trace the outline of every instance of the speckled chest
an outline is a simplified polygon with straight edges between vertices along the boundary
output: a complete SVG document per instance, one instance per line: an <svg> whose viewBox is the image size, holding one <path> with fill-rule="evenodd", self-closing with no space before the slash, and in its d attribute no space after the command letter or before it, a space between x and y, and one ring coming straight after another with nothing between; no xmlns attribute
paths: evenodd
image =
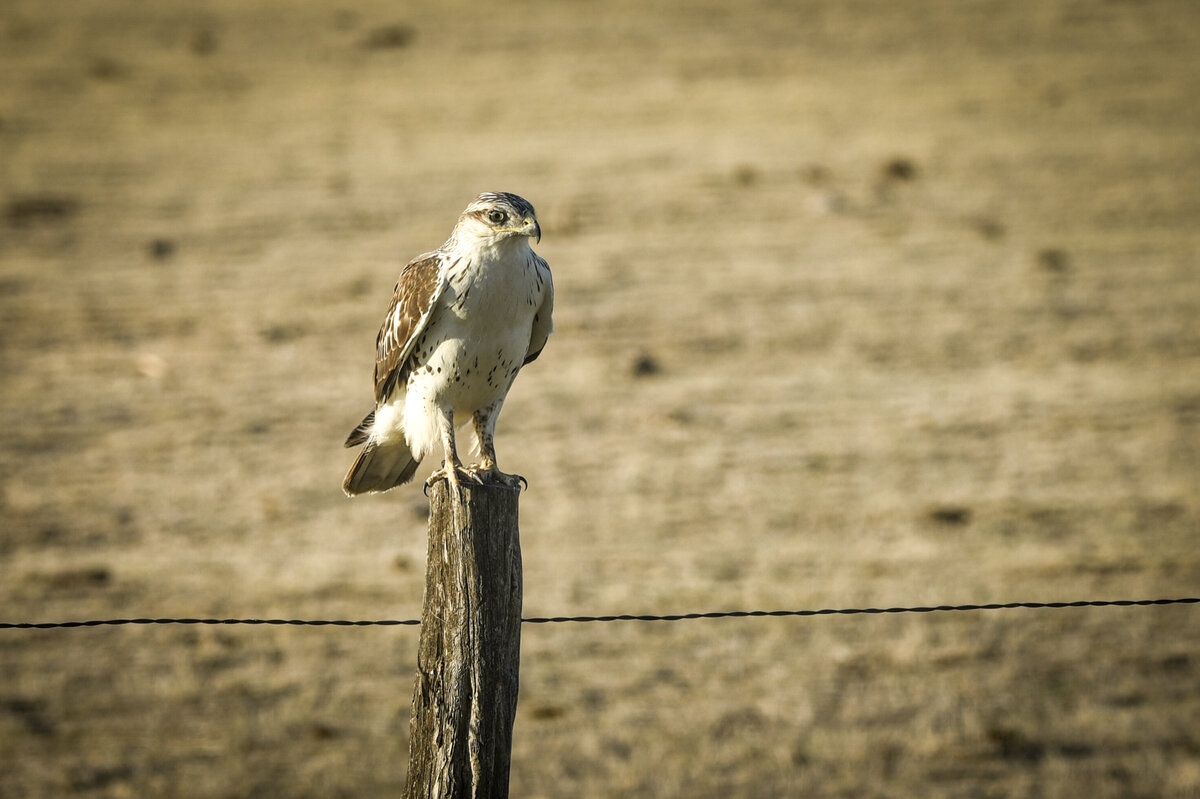
<svg viewBox="0 0 1200 799"><path fill-rule="evenodd" d="M448 271L448 282L439 300L438 312L415 344L407 386L409 393L417 392L429 403L452 407L456 413L472 413L504 397L523 363L528 350L533 322L542 300L543 284L531 258L515 262L489 261L461 264Z"/></svg>

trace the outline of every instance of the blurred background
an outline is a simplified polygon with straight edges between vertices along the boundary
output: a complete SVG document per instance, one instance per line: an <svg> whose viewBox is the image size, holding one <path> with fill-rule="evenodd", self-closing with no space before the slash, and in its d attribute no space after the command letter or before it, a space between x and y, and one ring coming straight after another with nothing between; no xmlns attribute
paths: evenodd
<svg viewBox="0 0 1200 799"><path fill-rule="evenodd" d="M522 516L527 616L1197 596L1200 585L1200 5L1163 0L692 2L158 2L52 3L4 0L0 27L0 621L43 621L140 616L408 619L420 616L427 504L418 486L349 501L341 492L345 435L370 407L374 338L402 265L445 240L460 210L481 190L516 191L537 206L557 287L556 335L515 386L498 429L501 464L529 478ZM1192 606L899 616L526 626L511 791L522 797L1197 797L1200 787L1200 617ZM7 797L378 797L398 795L405 771L417 628L112 628L0 632L0 795Z"/></svg>

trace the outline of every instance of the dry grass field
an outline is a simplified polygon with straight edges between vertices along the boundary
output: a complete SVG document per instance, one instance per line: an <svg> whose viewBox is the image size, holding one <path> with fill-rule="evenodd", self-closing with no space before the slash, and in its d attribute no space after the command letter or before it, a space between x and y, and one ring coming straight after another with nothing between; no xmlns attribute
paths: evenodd
<svg viewBox="0 0 1200 799"><path fill-rule="evenodd" d="M516 384L498 429L502 465L529 478L522 506L526 614L547 615L1197 596L1200 585L1200 4L1170 0L979 0L637 3L170 2L4 0L0 23L0 622L148 616L410 618L420 614L427 507L418 487L349 501L340 493L345 435L369 407L374 337L402 262L443 242L460 209L480 190L514 190L537 205L557 289L557 334ZM1178 607L526 626L511 787L514 797L1200 797L1200 609ZM169 627L0 632L0 797L396 797L404 781L416 628Z"/></svg>

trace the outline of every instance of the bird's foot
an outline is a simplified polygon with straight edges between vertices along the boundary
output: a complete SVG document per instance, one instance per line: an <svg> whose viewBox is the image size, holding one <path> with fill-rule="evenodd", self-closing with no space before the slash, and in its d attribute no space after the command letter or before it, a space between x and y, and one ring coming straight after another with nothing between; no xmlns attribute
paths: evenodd
<svg viewBox="0 0 1200 799"><path fill-rule="evenodd" d="M429 490L435 483L443 479L447 481L456 498L460 504L464 501L460 480L465 479L475 483L480 481L467 469L460 464L456 464L452 466L446 466L432 473L425 483L424 492L428 497Z"/></svg>
<svg viewBox="0 0 1200 799"><path fill-rule="evenodd" d="M475 482L481 485L495 484L518 490L528 489L528 481L521 475L503 473L493 464L489 466L483 465L466 469L466 475Z"/></svg>

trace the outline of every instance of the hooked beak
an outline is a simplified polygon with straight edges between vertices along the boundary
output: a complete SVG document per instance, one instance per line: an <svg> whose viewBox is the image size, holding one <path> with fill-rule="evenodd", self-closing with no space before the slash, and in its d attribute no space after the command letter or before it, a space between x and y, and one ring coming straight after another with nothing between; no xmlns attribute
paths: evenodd
<svg viewBox="0 0 1200 799"><path fill-rule="evenodd" d="M524 221L525 223L522 233L530 237L534 237L538 243L540 243L541 233L540 226L534 217L526 217Z"/></svg>

